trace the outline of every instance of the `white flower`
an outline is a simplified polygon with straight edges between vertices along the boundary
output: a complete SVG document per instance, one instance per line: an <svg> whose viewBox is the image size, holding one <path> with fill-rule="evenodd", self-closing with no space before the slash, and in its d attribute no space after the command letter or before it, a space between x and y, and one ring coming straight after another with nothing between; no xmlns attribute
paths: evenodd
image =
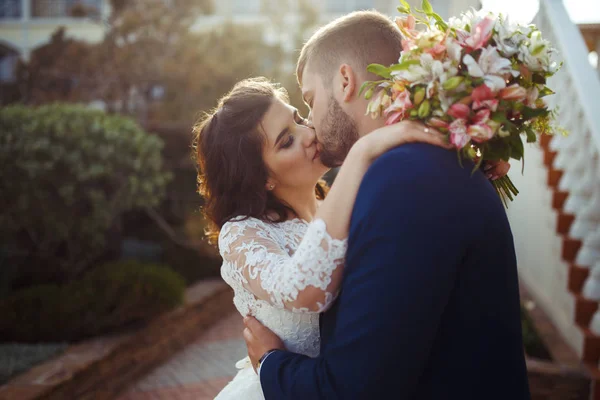
<svg viewBox="0 0 600 400"><path fill-rule="evenodd" d="M495 33L493 37L499 49L504 55L509 57L514 55L519 51L519 47L527 38L531 31L531 26L526 27L521 25L515 24L510 21L507 16L505 19L499 18L496 23L495 28Z"/></svg>
<svg viewBox="0 0 600 400"><path fill-rule="evenodd" d="M458 75L458 68L452 65L451 61L447 60L443 63L439 60L434 59L432 55L428 53L423 53L420 57L420 65L411 65L407 70L395 71L391 74L401 80L409 81L411 86L422 84L427 84L426 91L427 98L432 98L435 94L440 92L439 87L443 83L450 78Z"/></svg>
<svg viewBox="0 0 600 400"><path fill-rule="evenodd" d="M555 62L552 62L551 57L555 50L550 47L550 43L541 37L541 32L537 30L530 34L530 39L520 45L518 57L531 71L546 71L552 73L556 72L558 68Z"/></svg>
<svg viewBox="0 0 600 400"><path fill-rule="evenodd" d="M450 35L445 42L447 53L451 61L455 62L455 65L459 65L461 61L462 51L462 46L453 38Z"/></svg>
<svg viewBox="0 0 600 400"><path fill-rule="evenodd" d="M476 10L473 8L467 11L462 13L458 18L454 17L450 17L448 21L448 27L452 28L464 30L466 25L473 26L480 22L485 18L490 16L493 17L492 13L482 10Z"/></svg>
<svg viewBox="0 0 600 400"><path fill-rule="evenodd" d="M509 73L513 74L518 72L512 70L510 59L509 60L500 56L495 47L489 46L483 49L478 61L477 61L469 54L464 56L463 61L468 68L469 75L478 78L483 78L486 85L495 92L506 87L506 84L503 75Z"/></svg>

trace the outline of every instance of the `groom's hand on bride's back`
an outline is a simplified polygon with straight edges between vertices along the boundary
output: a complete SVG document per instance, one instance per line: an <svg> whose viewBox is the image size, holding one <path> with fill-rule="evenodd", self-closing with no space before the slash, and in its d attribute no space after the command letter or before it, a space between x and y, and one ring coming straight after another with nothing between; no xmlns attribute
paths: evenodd
<svg viewBox="0 0 600 400"><path fill-rule="evenodd" d="M250 360L254 369L258 374L258 362L264 354L272 350L285 350L285 346L279 337L269 329L263 325L255 318L251 316L244 317L244 326L243 336L246 343Z"/></svg>

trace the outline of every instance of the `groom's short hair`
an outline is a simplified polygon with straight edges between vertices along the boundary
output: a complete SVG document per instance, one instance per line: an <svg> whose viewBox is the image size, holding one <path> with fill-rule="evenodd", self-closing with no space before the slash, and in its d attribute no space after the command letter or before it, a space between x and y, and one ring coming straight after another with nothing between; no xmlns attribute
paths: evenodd
<svg viewBox="0 0 600 400"><path fill-rule="evenodd" d="M365 72L368 65L374 63L389 65L397 62L402 50L401 42L402 38L399 28L385 15L375 11L356 11L335 19L316 31L302 48L297 64L296 72L298 81L301 85L303 71L308 63L322 76L325 83L330 82L336 69L342 63L350 63L352 67Z"/></svg>

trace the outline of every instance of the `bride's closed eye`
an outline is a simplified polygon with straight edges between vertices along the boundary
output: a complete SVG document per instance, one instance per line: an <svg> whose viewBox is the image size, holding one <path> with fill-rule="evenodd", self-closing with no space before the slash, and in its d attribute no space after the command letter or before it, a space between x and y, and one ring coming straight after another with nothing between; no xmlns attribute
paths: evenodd
<svg viewBox="0 0 600 400"><path fill-rule="evenodd" d="M286 139L282 144L280 147L280 148L285 149L291 147L294 141L294 137L292 134L288 134L287 138Z"/></svg>

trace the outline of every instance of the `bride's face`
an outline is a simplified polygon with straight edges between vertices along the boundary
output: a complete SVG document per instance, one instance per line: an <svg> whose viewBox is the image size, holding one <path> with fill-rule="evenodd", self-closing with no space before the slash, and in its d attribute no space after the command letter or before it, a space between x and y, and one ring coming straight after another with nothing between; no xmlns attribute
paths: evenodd
<svg viewBox="0 0 600 400"><path fill-rule="evenodd" d="M260 126L266 138L263 148L263 157L270 174L269 182L280 188L288 188L313 187L321 177L328 169L321 162L317 148L316 136L313 128L308 125L308 121L299 115L297 110L276 97L262 120Z"/></svg>

